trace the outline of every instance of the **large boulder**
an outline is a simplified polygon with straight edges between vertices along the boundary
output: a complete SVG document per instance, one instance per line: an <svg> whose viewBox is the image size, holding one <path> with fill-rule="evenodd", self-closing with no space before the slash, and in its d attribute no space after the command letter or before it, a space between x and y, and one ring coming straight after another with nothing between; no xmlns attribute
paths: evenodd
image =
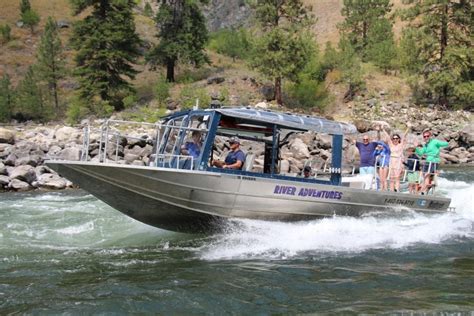
<svg viewBox="0 0 474 316"><path fill-rule="evenodd" d="M9 175L10 179L16 179L29 183L31 183L37 179L36 175L35 168L29 165L23 165L13 168L13 169Z"/></svg>
<svg viewBox="0 0 474 316"><path fill-rule="evenodd" d="M57 129L54 135L55 139L61 142L73 141L79 139L81 135L81 132L75 128L66 126L64 126L58 129Z"/></svg>
<svg viewBox="0 0 474 316"><path fill-rule="evenodd" d="M39 175L38 181L38 185L45 188L50 189L57 189L57 190L66 188L67 186L67 180L63 178L56 174L46 173Z"/></svg>
<svg viewBox="0 0 474 316"><path fill-rule="evenodd" d="M3 128L0 127L0 143L4 143L13 144L15 143L15 132L11 130Z"/></svg>
<svg viewBox="0 0 474 316"><path fill-rule="evenodd" d="M293 154L293 156L297 159L306 159L310 157L310 154L307 145L299 138L294 138L290 144L290 149Z"/></svg>
<svg viewBox="0 0 474 316"><path fill-rule="evenodd" d="M5 165L1 162L0 163L0 175L8 175L7 169Z"/></svg>
<svg viewBox="0 0 474 316"><path fill-rule="evenodd" d="M4 187L8 186L8 185L10 182L10 178L8 176L4 175L0 175L0 187Z"/></svg>
<svg viewBox="0 0 474 316"><path fill-rule="evenodd" d="M460 140L468 146L470 146L468 147L474 146L474 123L471 123L466 126L460 131Z"/></svg>
<svg viewBox="0 0 474 316"><path fill-rule="evenodd" d="M9 187L12 189L18 191L27 191L31 189L33 189L32 188L29 183L22 181L18 179L14 179L10 181Z"/></svg>
<svg viewBox="0 0 474 316"><path fill-rule="evenodd" d="M81 151L79 148L75 147L70 147L62 150L59 154L59 158L63 160L76 161L80 160Z"/></svg>

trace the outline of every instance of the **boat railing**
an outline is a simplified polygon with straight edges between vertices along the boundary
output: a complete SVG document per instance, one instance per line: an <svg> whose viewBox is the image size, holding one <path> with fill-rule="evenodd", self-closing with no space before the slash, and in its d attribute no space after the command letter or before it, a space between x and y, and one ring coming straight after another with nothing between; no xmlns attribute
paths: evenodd
<svg viewBox="0 0 474 316"><path fill-rule="evenodd" d="M148 154L142 160L144 165L155 167L160 167L182 169L193 169L196 162L194 157L178 153L177 147L179 143L179 139L184 137L183 133L191 132L195 130L202 132L207 132L207 130L183 125L183 123L176 125L170 124L139 122L119 120L107 120L98 128L93 128L88 124L84 126L83 131L82 149L80 155L80 160L106 164L122 164L126 163L123 156L124 152L123 146L133 140L136 145L141 144L141 147L152 146L152 151L148 150ZM148 136L138 136L130 133L137 128ZM92 148L96 151L95 155L91 155ZM167 138L174 138L172 141Z"/></svg>

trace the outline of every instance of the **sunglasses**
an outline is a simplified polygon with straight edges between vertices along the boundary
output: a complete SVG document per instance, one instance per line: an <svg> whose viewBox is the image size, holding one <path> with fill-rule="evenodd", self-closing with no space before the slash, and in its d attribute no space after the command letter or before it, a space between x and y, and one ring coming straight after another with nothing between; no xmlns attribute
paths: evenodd
<svg viewBox="0 0 474 316"><path fill-rule="evenodd" d="M423 138L429 138L431 136L429 135L423 135Z"/></svg>
<svg viewBox="0 0 474 316"><path fill-rule="evenodd" d="M363 141L368 141L370 139L363 139Z"/></svg>
<svg viewBox="0 0 474 316"><path fill-rule="evenodd" d="M395 137L391 138L394 140L399 140L401 138Z"/></svg>

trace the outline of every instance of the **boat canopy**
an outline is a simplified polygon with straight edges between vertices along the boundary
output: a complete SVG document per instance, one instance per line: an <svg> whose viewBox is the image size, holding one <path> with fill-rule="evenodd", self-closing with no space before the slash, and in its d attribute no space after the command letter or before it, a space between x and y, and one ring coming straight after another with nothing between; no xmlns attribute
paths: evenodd
<svg viewBox="0 0 474 316"><path fill-rule="evenodd" d="M226 108L208 109L204 111L214 111L226 116L259 122L275 124L279 126L299 130L337 135L352 134L357 132L355 125L333 121L323 118L306 115L301 115L288 113L274 112L267 110L262 110L251 108L243 107L241 108Z"/></svg>

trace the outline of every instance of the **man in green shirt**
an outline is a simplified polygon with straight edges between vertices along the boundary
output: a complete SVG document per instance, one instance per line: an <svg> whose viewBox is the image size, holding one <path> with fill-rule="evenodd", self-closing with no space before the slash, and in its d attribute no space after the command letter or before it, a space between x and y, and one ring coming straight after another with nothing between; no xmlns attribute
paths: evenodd
<svg viewBox="0 0 474 316"><path fill-rule="evenodd" d="M432 137L432 133L429 131L425 131L423 134L424 145L418 145L416 149L416 154L421 157L425 159L425 163L423 167L424 177L424 183L421 189L422 193L427 191L427 189L431 186L431 182L435 174L437 173L438 165L440 161L440 148L448 146L448 142L439 140Z"/></svg>

